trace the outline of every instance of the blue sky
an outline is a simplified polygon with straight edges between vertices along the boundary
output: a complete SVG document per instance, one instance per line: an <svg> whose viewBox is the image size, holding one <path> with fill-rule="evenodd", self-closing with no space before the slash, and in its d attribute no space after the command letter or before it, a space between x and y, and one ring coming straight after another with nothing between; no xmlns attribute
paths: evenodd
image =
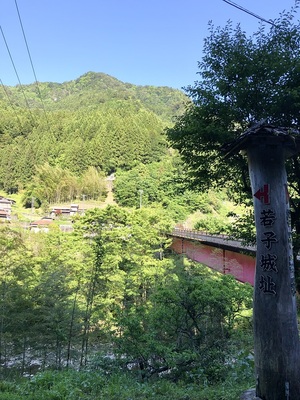
<svg viewBox="0 0 300 400"><path fill-rule="evenodd" d="M229 5L222 0L53 0L16 0L21 17L33 63L38 81L64 82L75 79L89 71L103 72L113 76L122 81L140 85L170 86L176 88L181 88L193 83L197 78L198 62L202 58L203 39L208 35L208 23L211 19L216 26L224 26L229 19L235 25L240 22L242 27L249 35L257 30L259 23L257 19ZM18 16L15 0L2 0L0 7L0 23L18 74L22 84L27 84L35 81ZM289 10L294 4L294 0L235 0L236 3L266 19L276 19L284 9ZM2 36L0 34L0 78L5 85L16 85L18 81Z"/></svg>

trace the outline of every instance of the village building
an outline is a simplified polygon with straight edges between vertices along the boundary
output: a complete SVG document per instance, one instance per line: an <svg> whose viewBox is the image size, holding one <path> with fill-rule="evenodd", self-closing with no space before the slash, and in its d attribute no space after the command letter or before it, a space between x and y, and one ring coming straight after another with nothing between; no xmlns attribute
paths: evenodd
<svg viewBox="0 0 300 400"><path fill-rule="evenodd" d="M0 220L2 221L6 221L6 222L11 220L11 217L12 205L15 204L15 201L11 199L6 198L2 196L0 196Z"/></svg>
<svg viewBox="0 0 300 400"><path fill-rule="evenodd" d="M10 213L8 211L4 210L0 210L0 221L3 222L10 222L11 218Z"/></svg>
<svg viewBox="0 0 300 400"><path fill-rule="evenodd" d="M52 217L56 217L61 216L68 217L73 216L79 212L79 205L77 204L71 204L70 207L55 207L51 210L50 215Z"/></svg>
<svg viewBox="0 0 300 400"><path fill-rule="evenodd" d="M15 204L15 201L11 199L6 198L2 196L0 196L0 210L6 211L9 215L11 213L12 205Z"/></svg>
<svg viewBox="0 0 300 400"><path fill-rule="evenodd" d="M30 223L29 228L30 230L37 233L40 232L49 232L49 226L53 223L53 219L48 217L45 217L39 220L35 221L34 221Z"/></svg>

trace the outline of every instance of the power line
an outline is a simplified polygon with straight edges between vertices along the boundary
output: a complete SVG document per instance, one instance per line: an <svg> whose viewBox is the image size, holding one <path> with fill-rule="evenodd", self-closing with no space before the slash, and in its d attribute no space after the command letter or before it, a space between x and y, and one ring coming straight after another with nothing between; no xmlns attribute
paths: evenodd
<svg viewBox="0 0 300 400"><path fill-rule="evenodd" d="M22 21L18 6L17 1L18 0L15 0L15 4L17 11L19 20L23 35L24 40L26 45L27 51L31 65L35 80L35 83L37 87L38 93L39 98L40 98L47 123L49 124L49 123L46 112L45 107L41 94L40 89L37 78L31 55L26 37Z"/></svg>
<svg viewBox="0 0 300 400"><path fill-rule="evenodd" d="M19 115L18 115L14 105L9 95L7 90L6 89L6 88L1 79L0 78L0 83L5 94L8 99L9 102L16 117L18 121L20 129L22 130L22 124L20 120Z"/></svg>
<svg viewBox="0 0 300 400"><path fill-rule="evenodd" d="M231 5L236 8L258 19L274 26L276 26L272 21L268 20L265 19L241 6L237 4L230 0L222 0L225 2L230 5Z"/></svg>
<svg viewBox="0 0 300 400"><path fill-rule="evenodd" d="M26 104L28 108L32 121L35 122L35 121L31 112L31 110L26 96L24 90L23 86L21 83L16 67L10 51L6 38L3 31L2 26L0 26L1 33L5 44L12 64L21 89Z"/></svg>

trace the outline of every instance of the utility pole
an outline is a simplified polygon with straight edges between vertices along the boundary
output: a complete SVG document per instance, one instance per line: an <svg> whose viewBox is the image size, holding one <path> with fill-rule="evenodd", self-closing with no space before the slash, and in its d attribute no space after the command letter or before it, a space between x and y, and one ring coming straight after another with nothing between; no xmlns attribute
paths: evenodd
<svg viewBox="0 0 300 400"><path fill-rule="evenodd" d="M254 206L257 241L256 266L254 294L254 341L256 384L256 395L259 399L268 400L300 400L300 346L297 322L296 296L289 204L285 163L285 158L298 153L300 149L300 136L298 132L291 133L290 129L277 127L262 123L255 126L244 133L235 141L222 147L228 157L242 150L247 156Z"/></svg>
<svg viewBox="0 0 300 400"><path fill-rule="evenodd" d="M31 199L31 222L33 220L33 216L34 206L34 202L35 198L33 196Z"/></svg>
<svg viewBox="0 0 300 400"><path fill-rule="evenodd" d="M139 199L139 207L142 208L142 199L143 191L141 188L139 191L140 196Z"/></svg>

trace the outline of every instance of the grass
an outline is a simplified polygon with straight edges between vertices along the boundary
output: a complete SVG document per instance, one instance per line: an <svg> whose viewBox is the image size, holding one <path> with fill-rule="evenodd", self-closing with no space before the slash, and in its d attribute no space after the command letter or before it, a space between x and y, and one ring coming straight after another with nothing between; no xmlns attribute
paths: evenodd
<svg viewBox="0 0 300 400"><path fill-rule="evenodd" d="M180 400L238 400L242 392L251 387L252 382L225 381L227 383L219 383L213 386L202 385L194 383L190 384L182 382L175 383L165 379L158 379L151 382L141 382L136 377L126 373L120 374L106 375L105 372L79 371L70 370L66 371L48 371L38 374L29 380L24 378L19 381L13 382L1 381L0 386L0 400L95 400L161 400L165 399Z"/></svg>

